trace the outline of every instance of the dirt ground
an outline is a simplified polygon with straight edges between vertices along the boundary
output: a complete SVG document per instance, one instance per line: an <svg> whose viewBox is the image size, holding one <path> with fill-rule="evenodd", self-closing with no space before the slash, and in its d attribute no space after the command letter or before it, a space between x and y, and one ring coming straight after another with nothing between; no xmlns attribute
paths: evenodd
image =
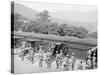
<svg viewBox="0 0 100 75"><path fill-rule="evenodd" d="M51 68L47 69L47 66L45 61L43 62L43 66L41 69L39 66L39 60L38 56L35 56L33 65L31 62L32 61L30 61L25 58L24 61L21 61L21 57L17 56L19 55L14 55L14 70L15 74L29 73L34 73L47 72L51 72L64 71L64 66L63 68L64 63L62 63L62 67L61 65L57 70L56 67L56 61L53 61L51 64ZM74 71L75 70L79 69L78 68L78 67L80 60L76 60ZM85 68L85 63L83 63L83 64Z"/></svg>

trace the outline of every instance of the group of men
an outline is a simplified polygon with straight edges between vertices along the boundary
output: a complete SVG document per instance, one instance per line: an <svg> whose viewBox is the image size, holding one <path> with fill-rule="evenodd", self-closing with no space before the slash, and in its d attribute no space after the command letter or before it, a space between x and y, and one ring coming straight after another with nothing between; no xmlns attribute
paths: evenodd
<svg viewBox="0 0 100 75"><path fill-rule="evenodd" d="M29 55L27 56L30 56L26 58L28 58L28 60L32 61L33 64L34 60L34 55L35 51L34 53L34 48L31 47L31 45L27 45L26 47L26 42L22 42L22 44L20 48L21 52L19 56L20 56L22 61L24 60L25 56Z"/></svg>
<svg viewBox="0 0 100 75"><path fill-rule="evenodd" d="M46 61L47 67L47 69L52 67L51 64L53 61L56 61L56 69L59 69L61 65L62 66L64 67L64 70L69 70L67 69L72 70L70 69L74 70L75 58L75 53L72 53L72 55L70 58L69 54L66 54L66 57L63 53L61 49L59 54L58 50L57 52L56 50L56 55L57 56L53 57L53 52L51 51L47 51L46 53L42 50L42 46L40 46L39 54L40 52L39 57L39 67L43 67L43 61ZM45 54L45 56L46 54L45 59L43 55ZM70 68L68 66L69 64ZM65 62L64 64L62 63Z"/></svg>
<svg viewBox="0 0 100 75"><path fill-rule="evenodd" d="M61 66L63 66L64 70L68 71L69 70L74 70L75 62L75 53L72 53L72 55L70 57L69 54L67 54L64 56L62 52L62 49L60 53L57 52L56 59L56 65L57 65L56 69L57 69Z"/></svg>
<svg viewBox="0 0 100 75"><path fill-rule="evenodd" d="M97 46L93 48L89 50L88 50L86 58L87 69L96 69L97 67Z"/></svg>
<svg viewBox="0 0 100 75"><path fill-rule="evenodd" d="M49 48L49 50L45 51L41 48L44 46L40 45L39 50L38 54L39 52L39 67L41 67L42 69L44 60L47 65L47 69L51 68L53 66L51 65L54 60L56 63L56 69L60 69L58 68L63 67L63 69L67 71L70 70L74 70L75 68L76 58L75 57L75 53L73 53L69 55L69 53L65 54L67 55L64 54L62 49L61 48L60 52L56 50L55 55L54 57L53 55L54 51L50 49L52 49L53 48ZM85 69L93 69L97 68L97 58L96 54L97 56L96 51L97 47L94 47L94 48L88 51L87 50L87 55L85 60L86 62ZM33 64L34 58L34 52L33 48L29 47L28 48L27 50L21 50L24 51L24 52L21 52L22 60L24 60L25 52L27 53L31 54L30 55L30 58ZM84 68L83 64L83 60L80 60L80 62L77 66L77 69L83 70ZM26 43L23 43L22 49L24 46L25 48L24 44Z"/></svg>
<svg viewBox="0 0 100 75"><path fill-rule="evenodd" d="M40 46L39 53L39 67L43 67L43 61L45 61L47 65L47 68L51 68L51 61L52 51L50 51L50 50L46 52L42 50L42 47L44 46Z"/></svg>
<svg viewBox="0 0 100 75"><path fill-rule="evenodd" d="M69 70L74 70L77 66L77 69L81 70L86 69L93 69L97 68L97 58L96 54L97 56L96 51L97 51L96 48L98 47L96 47L92 48L92 49L87 51L86 58L87 59L80 59L78 65L76 65L76 60L77 60L75 56L77 54L73 53L69 55L68 52L65 56L63 53L63 50L60 50L60 52L56 51L56 57L52 58L52 57L53 52L51 51L46 52L47 54L46 59L45 59L47 64L47 68L51 68L52 59L55 61L56 61L56 69L58 69L63 66L64 70L68 71ZM44 66L41 66L43 61L43 56L41 56L42 58L40 58L40 60L39 64L41 64L41 65L38 66L42 67ZM44 53L43 51L42 53Z"/></svg>

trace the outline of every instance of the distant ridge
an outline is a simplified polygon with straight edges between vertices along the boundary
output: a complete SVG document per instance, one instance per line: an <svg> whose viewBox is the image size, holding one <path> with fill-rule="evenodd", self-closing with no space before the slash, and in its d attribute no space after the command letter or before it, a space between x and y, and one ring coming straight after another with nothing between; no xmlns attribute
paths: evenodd
<svg viewBox="0 0 100 75"><path fill-rule="evenodd" d="M59 11L61 12L51 13L50 12L51 20L52 22L56 22L61 24L66 23L68 25L70 25L78 27L83 27L88 30L88 31L93 32L97 31L97 24L96 17L98 16L92 16L95 17L95 19L94 17L95 21L89 22L84 22L74 21L70 19L66 18L68 19L65 18L64 20L63 17L68 17L66 16L70 17L70 16L66 14L70 14L71 11ZM21 15L26 18L31 19L29 20L34 20L36 18L36 14L40 13L38 12L40 11L37 11L22 4L15 3L14 6L14 13L17 13ZM94 12L90 14L91 13L87 13L91 15L89 15L90 17L94 14L97 15L95 11ZM75 13L77 14L77 10ZM72 11L71 15L73 13ZM79 14L81 13L79 12L78 12Z"/></svg>
<svg viewBox="0 0 100 75"><path fill-rule="evenodd" d="M21 4L15 3L14 6L14 13L17 13L31 20L34 20L36 17L36 15L38 12L32 9Z"/></svg>

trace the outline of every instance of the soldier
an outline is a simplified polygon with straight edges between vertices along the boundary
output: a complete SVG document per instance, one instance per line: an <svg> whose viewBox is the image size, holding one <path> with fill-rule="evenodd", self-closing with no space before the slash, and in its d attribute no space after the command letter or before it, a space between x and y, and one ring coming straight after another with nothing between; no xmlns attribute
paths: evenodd
<svg viewBox="0 0 100 75"><path fill-rule="evenodd" d="M97 66L96 59L95 55L96 57L96 54L94 53L92 59L92 66L94 70Z"/></svg>
<svg viewBox="0 0 100 75"><path fill-rule="evenodd" d="M73 59L69 58L68 70L73 70L72 67L72 60Z"/></svg>
<svg viewBox="0 0 100 75"><path fill-rule="evenodd" d="M75 53L72 53L71 62L72 60L72 70L74 70L75 62Z"/></svg>
<svg viewBox="0 0 100 75"><path fill-rule="evenodd" d="M60 56L57 50L56 55L56 67L57 65L56 69L60 68L59 67L60 61Z"/></svg>
<svg viewBox="0 0 100 75"><path fill-rule="evenodd" d="M69 69L69 54L66 54L66 56L64 60L65 61L64 66L64 70L68 71Z"/></svg>
<svg viewBox="0 0 100 75"><path fill-rule="evenodd" d="M47 68L51 68L51 62L50 61L52 53L51 55L50 50L49 52L48 50L46 59L47 67Z"/></svg>
<svg viewBox="0 0 100 75"><path fill-rule="evenodd" d="M60 50L60 65L62 65L62 62L63 54L62 50Z"/></svg>
<svg viewBox="0 0 100 75"><path fill-rule="evenodd" d="M91 69L91 57L88 57L86 61L86 69Z"/></svg>
<svg viewBox="0 0 100 75"><path fill-rule="evenodd" d="M21 54L20 55L22 59L21 59L23 62L24 58L24 54L25 46L25 42L21 44L23 45L20 47L21 51Z"/></svg>
<svg viewBox="0 0 100 75"><path fill-rule="evenodd" d="M90 51L92 50L88 50L87 55L87 56L91 57L92 52Z"/></svg>
<svg viewBox="0 0 100 75"><path fill-rule="evenodd" d="M29 46L30 56L32 63L33 65L34 59L34 49L30 47Z"/></svg>
<svg viewBox="0 0 100 75"><path fill-rule="evenodd" d="M83 68L83 64L82 60L81 60L78 66L79 71L80 70L81 70L85 69Z"/></svg>
<svg viewBox="0 0 100 75"><path fill-rule="evenodd" d="M92 65L90 64L92 63L91 60L91 54L92 54L91 50L88 50L86 60L86 69L91 69Z"/></svg>
<svg viewBox="0 0 100 75"><path fill-rule="evenodd" d="M42 62L43 64L43 55L42 46L40 46L39 55L39 60L40 58L39 63L39 67L43 67Z"/></svg>

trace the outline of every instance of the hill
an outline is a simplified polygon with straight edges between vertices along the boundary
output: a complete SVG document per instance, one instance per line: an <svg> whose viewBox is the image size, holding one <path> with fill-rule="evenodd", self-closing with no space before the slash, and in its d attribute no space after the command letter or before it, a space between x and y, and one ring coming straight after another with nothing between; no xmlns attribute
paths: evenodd
<svg viewBox="0 0 100 75"><path fill-rule="evenodd" d="M70 25L78 27L83 27L88 30L88 31L93 32L97 31L97 11L92 11L87 13L87 12L73 11L59 11L61 12L50 13L51 19L52 22L56 22L61 24L62 23L67 23L65 24ZM36 18L36 14L40 13L38 12L40 11L36 11L33 9L21 4L15 3L14 6L14 13L16 13L22 15L22 16L31 20L34 20Z"/></svg>
<svg viewBox="0 0 100 75"><path fill-rule="evenodd" d="M61 23L66 23L74 26L81 27L81 26L85 28L89 31L91 32L92 30L92 32L97 30L97 10L85 12L74 10L68 10L70 11L66 10L68 11L61 11L53 13L51 13L52 17L54 17L54 21Z"/></svg>
<svg viewBox="0 0 100 75"><path fill-rule="evenodd" d="M34 20L36 17L36 15L38 12L32 9L21 4L19 4L15 3L14 6L14 13L16 13L22 15L22 16L27 18L31 20Z"/></svg>

